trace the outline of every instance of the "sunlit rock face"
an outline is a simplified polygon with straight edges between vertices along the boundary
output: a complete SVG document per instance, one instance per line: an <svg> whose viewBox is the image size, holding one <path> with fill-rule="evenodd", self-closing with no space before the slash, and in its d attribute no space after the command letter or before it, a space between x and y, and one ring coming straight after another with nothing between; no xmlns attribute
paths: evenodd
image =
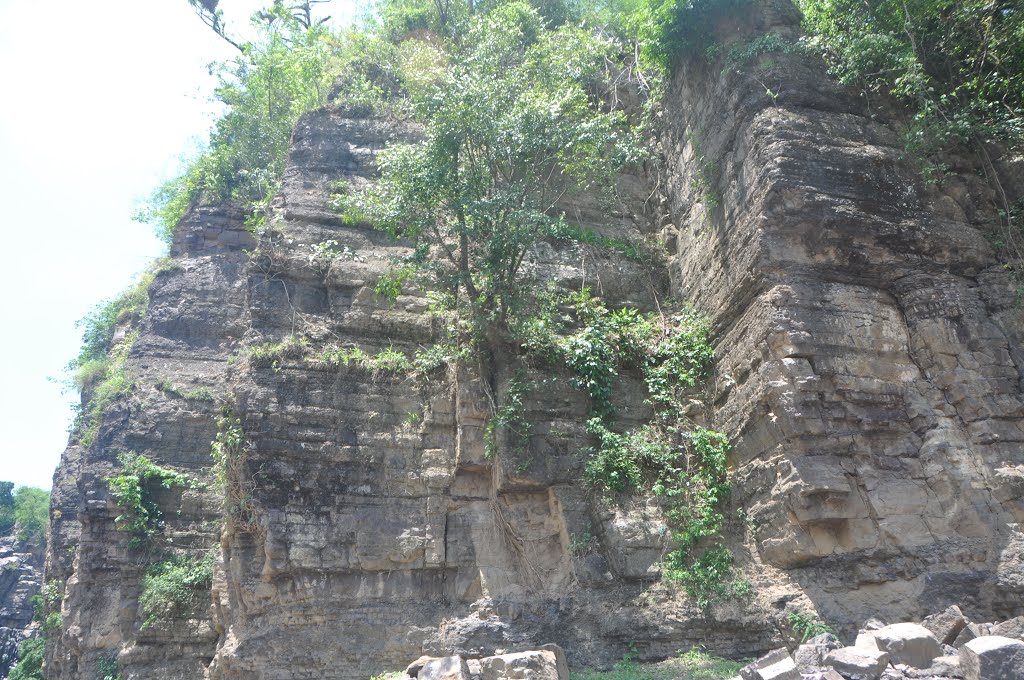
<svg viewBox="0 0 1024 680"><path fill-rule="evenodd" d="M742 68L683 58L670 84L657 145L661 158L621 178L615 203L590 195L567 206L580 221L612 237L657 239L667 250L667 273L600 250L537 244L529 267L568 290L588 286L610 302L652 310L667 297L689 301L714 321L718 364L700 421L730 434L733 489L725 535L754 591L750 600L724 602L705 615L679 589L660 582L658 564L668 545L665 521L656 498L609 503L582 483L589 403L563 380L532 391L525 405L532 432L527 448L485 457L483 431L490 413L487 386L470 366L424 384L315 359L328 346L412 352L441 338L422 291L409 290L390 307L374 295L375 282L408 247L367 225L346 223L327 205L339 181L358 186L374 180L376 154L391 141L416 138L417 128L392 121L347 118L331 107L305 115L294 132L283 189L274 200L270 231L257 250L238 209L201 205L180 226L172 252L176 265L157 275L129 362L134 394L113 404L92 447L69 446L55 480L47 579L64 583L63 628L50 634L47 678L94 680L101 659L116 657L124 679L350 679L403 668L419 656L480 658L556 641L572 666L610 664L634 642L641 658L662 658L698 643L730 656L752 656L781 645L786 612L813 609L843 632L871 617L915 621L955 603L975 621L1021 614L1024 492L1020 318L1014 285L987 240L983 224L995 213L988 190L965 158L942 189L924 185L904 155L894 116L835 86L811 57L772 54ZM127 450L208 482L207 488L154 490L165 520L160 539L175 549L217 553L211 593L187 611L145 627L138 603L142 573L155 556L127 548L106 482ZM239 419L245 438L246 522L225 521L208 454L224 409ZM770 31L793 38L799 22L790 5L767 4L717 27L726 45ZM638 377L623 378L615 402L624 428L650 416ZM246 360L243 347L300 336L306 345L271 361ZM313 247L333 239L354 255L326 262L315 257ZM493 389L506 389L513 363L499 355ZM1011 179L1017 165L997 156L994 167ZM214 392L213 401L182 397L199 386Z"/></svg>
<svg viewBox="0 0 1024 680"><path fill-rule="evenodd" d="M719 331L717 423L735 437L734 503L745 510L752 555L767 568L784 572L789 585L805 594L827 620L849 624L877 615L897 622L956 603L984 619L1021 611L1022 479L1024 464L1021 376L1021 309L1015 283L992 249L1000 196L984 181L980 161L952 158L956 174L937 187L925 185L904 152L899 112L857 97L831 83L811 58L774 53L746 69L691 60L676 72L668 99L666 151L673 223L666 227L672 248L672 288L715 319ZM738 42L766 32L795 39L797 20L793 8L779 2L755 16L720 25L721 35ZM1003 186L1020 195L1021 159L992 152ZM713 160L719 206L711 208L694 175Z"/></svg>

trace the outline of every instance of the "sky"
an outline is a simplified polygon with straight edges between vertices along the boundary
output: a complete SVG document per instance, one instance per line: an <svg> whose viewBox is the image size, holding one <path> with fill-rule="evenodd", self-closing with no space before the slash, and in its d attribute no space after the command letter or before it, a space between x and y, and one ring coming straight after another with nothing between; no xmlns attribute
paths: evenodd
<svg viewBox="0 0 1024 680"><path fill-rule="evenodd" d="M151 0L107 5L73 0L52 0L42 5L17 0L0 0L0 93L0 249L0 267L0 479L47 489L66 443L72 401L79 399L60 384L65 364L77 354L81 334L74 324L96 304L121 292L164 248L148 226L130 220L133 212L161 181L176 174L182 157L206 137L219 107L210 99L215 83L206 65L238 54L199 20L185 0ZM244 36L250 15L271 0L221 0L229 32ZM341 21L353 16L355 0L335 0L316 9Z"/></svg>

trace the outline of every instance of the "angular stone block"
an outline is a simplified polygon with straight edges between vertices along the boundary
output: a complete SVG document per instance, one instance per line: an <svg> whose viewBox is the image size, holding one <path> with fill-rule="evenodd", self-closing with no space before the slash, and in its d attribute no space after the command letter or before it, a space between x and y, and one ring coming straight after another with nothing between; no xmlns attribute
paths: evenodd
<svg viewBox="0 0 1024 680"><path fill-rule="evenodd" d="M960 648L959 657L965 680L1024 680L1024 641L1000 636L982 636L969 641Z"/></svg>
<svg viewBox="0 0 1024 680"><path fill-rule="evenodd" d="M743 680L761 680L758 671L788 659L792 660L788 651L786 648L778 648L770 652L744 667L740 669L740 675Z"/></svg>
<svg viewBox="0 0 1024 680"><path fill-rule="evenodd" d="M887 626L874 632L875 641L879 649L888 653L893 664L904 664L916 668L928 668L934 659L942 655L939 643L928 629L919 624L911 623L899 623Z"/></svg>
<svg viewBox="0 0 1024 680"><path fill-rule="evenodd" d="M547 649L535 650L489 657L481 660L481 680L569 680L568 667L560 648L550 644ZM557 652L550 648L557 648Z"/></svg>
<svg viewBox="0 0 1024 680"><path fill-rule="evenodd" d="M830 651L824 659L824 663L839 672L842 676L851 680L878 680L889 663L889 655L885 652L878 650L873 650L863 647L845 647L841 649Z"/></svg>
<svg viewBox="0 0 1024 680"><path fill-rule="evenodd" d="M940 644L951 645L967 624L966 620L958 606L953 605L941 612L926 617L921 624L933 634Z"/></svg>

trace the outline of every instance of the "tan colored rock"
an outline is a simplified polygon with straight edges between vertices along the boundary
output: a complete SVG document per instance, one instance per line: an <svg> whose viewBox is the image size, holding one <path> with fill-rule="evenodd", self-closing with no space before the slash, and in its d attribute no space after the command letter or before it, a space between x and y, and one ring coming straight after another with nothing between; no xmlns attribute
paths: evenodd
<svg viewBox="0 0 1024 680"><path fill-rule="evenodd" d="M993 625L990 631L990 635L1000 636L1024 640L1024 615Z"/></svg>
<svg viewBox="0 0 1024 680"><path fill-rule="evenodd" d="M880 650L888 653L893 664L904 664L916 668L928 668L936 657L941 656L941 649L939 643L928 629L918 624L912 623L900 623L890 625L873 632L876 644Z"/></svg>
<svg viewBox="0 0 1024 680"><path fill-rule="evenodd" d="M928 629L933 634L940 644L952 644L962 629L967 625L967 621L958 606L954 605L941 612L928 616L923 620L921 625Z"/></svg>
<svg viewBox="0 0 1024 680"><path fill-rule="evenodd" d="M981 636L966 643L960 649L960 665L963 671L965 680L1024 680L1024 641L998 636Z"/></svg>
<svg viewBox="0 0 1024 680"><path fill-rule="evenodd" d="M845 647L841 649L830 651L824 659L824 663L832 667L844 677L850 680L878 680L889 662L888 654L879 650L872 650L862 647Z"/></svg>

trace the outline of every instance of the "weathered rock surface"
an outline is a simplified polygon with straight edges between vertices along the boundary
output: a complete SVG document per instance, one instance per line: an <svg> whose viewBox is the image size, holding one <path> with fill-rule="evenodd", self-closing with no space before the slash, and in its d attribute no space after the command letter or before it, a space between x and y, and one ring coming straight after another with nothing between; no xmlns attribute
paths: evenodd
<svg viewBox="0 0 1024 680"><path fill-rule="evenodd" d="M1020 615L1022 600L1019 466L1024 463L1021 320L1010 280L987 239L986 220L994 219L992 192L959 160L963 174L941 189L925 187L904 157L897 117L830 83L814 59L773 53L748 68L723 68L698 59L682 63L669 90L666 151L671 219L663 228L672 251L672 289L716 320L719 381L716 424L735 437L733 502L746 511L755 560L780 572L812 601L821 617L852 633L851 623L872 616L905 621L957 603L976 621ZM726 47L767 32L796 38L796 13L787 2L768 2L721 27L717 37ZM705 178L710 172L715 200L708 202Z"/></svg>
<svg viewBox="0 0 1024 680"><path fill-rule="evenodd" d="M431 660L424 664L417 676L421 680L470 680L471 677L469 667L465 659L459 656L450 656Z"/></svg>
<svg viewBox="0 0 1024 680"><path fill-rule="evenodd" d="M831 651L825 656L824 663L840 673L844 677L850 680L877 680L882 674L889 662L888 654L877 649L873 650L863 647L846 647Z"/></svg>
<svg viewBox="0 0 1024 680"><path fill-rule="evenodd" d="M370 183L377 151L417 131L385 121L349 119L330 107L303 117L294 133L283 189L273 205L274 223L255 256L239 210L202 205L181 225L172 250L176 265L159 274L128 366L136 385L132 396L112 404L93 446L69 445L55 479L47 579L64 584L63 629L50 637L48 678L94 680L100 658L117 656L124 680L341 680L370 677L420 656L480 658L554 639L575 665L609 665L635 640L642 658L657 659L710 640L718 654L750 657L779 646L786 607L812 609L846 635L868 615L899 622L957 603L974 621L1009 619L1024 613L1024 472L1021 320L1013 282L986 238L984 223L995 215L987 189L967 163L943 190L925 186L904 156L895 118L828 81L822 65L803 55L775 54L747 69L683 60L669 88L663 143L664 166L621 178L622 204L608 210L598 201L581 201L574 214L603 233L632 240L654 232L669 248L669 291L644 265L605 253L538 244L530 266L565 288L595 287L613 304L653 309L660 293L691 302L714 321L719 361L707 422L732 436L732 492L727 538L754 585L754 606L729 601L707 616L680 591L657 582L658 562L668 544L659 502L639 497L615 506L595 497L580 483L589 404L573 389L544 388L531 395L525 416L534 426L526 451L483 455L488 392L469 370L426 387L313 358L325 348L356 346L369 353L390 347L409 352L438 338L423 292L410 290L390 309L373 294L376 281L408 248L366 225L343 224L326 206L335 182ZM158 495L166 524L161 536L178 551L197 553L215 546L219 556L209 600L173 619L143 629L137 600L146 560L126 548L106 482L123 451L141 452L167 466L208 480L209 448L223 406L242 419L249 522L223 525L216 491L178 490ZM790 4L767 1L720 28L725 46L770 31L793 38L799 22ZM847 647L824 656L849 678L876 680L886 667L884 651ZM307 344L270 362L239 359L242 348L295 335ZM627 427L646 416L640 385L627 378L621 387L620 422ZM331 239L347 246L358 257L317 262L311 247ZM166 382L215 391L216 402L189 400L158 386ZM954 641L988 632L966 626Z"/></svg>
<svg viewBox="0 0 1024 680"><path fill-rule="evenodd" d="M499 655L485 658L480 661L482 680L569 680L569 671L564 652L556 645L550 645L545 649Z"/></svg>
<svg viewBox="0 0 1024 680"><path fill-rule="evenodd" d="M826 633L816 636L805 643L799 645L793 655L794 661L801 673L807 673L818 669L823 666L824 659L828 652L843 647L842 643L834 636Z"/></svg>
<svg viewBox="0 0 1024 680"><path fill-rule="evenodd" d="M1024 642L1000 636L983 636L970 641L960 648L960 664L963 671L965 680L1021 680L1024 676Z"/></svg>
<svg viewBox="0 0 1024 680"><path fill-rule="evenodd" d="M942 612L931 615L925 618L921 624L931 632L940 644L951 645L959 634L968 623L958 606L953 605Z"/></svg>
<svg viewBox="0 0 1024 680"><path fill-rule="evenodd" d="M800 680L800 673L796 664L786 648L780 648L772 651L740 669L740 677L744 680Z"/></svg>
<svg viewBox="0 0 1024 680"><path fill-rule="evenodd" d="M934 659L941 656L941 650L938 642L928 629L921 625L912 623L901 623L889 625L872 633L879 649L889 654L890 662L894 664L904 664L918 669L928 668Z"/></svg>
<svg viewBox="0 0 1024 680"><path fill-rule="evenodd" d="M0 678L5 677L16 661L20 644L26 638L37 632L32 623L34 612L32 597L39 592L43 579L44 545L40 542L26 543L13 537L0 538Z"/></svg>

